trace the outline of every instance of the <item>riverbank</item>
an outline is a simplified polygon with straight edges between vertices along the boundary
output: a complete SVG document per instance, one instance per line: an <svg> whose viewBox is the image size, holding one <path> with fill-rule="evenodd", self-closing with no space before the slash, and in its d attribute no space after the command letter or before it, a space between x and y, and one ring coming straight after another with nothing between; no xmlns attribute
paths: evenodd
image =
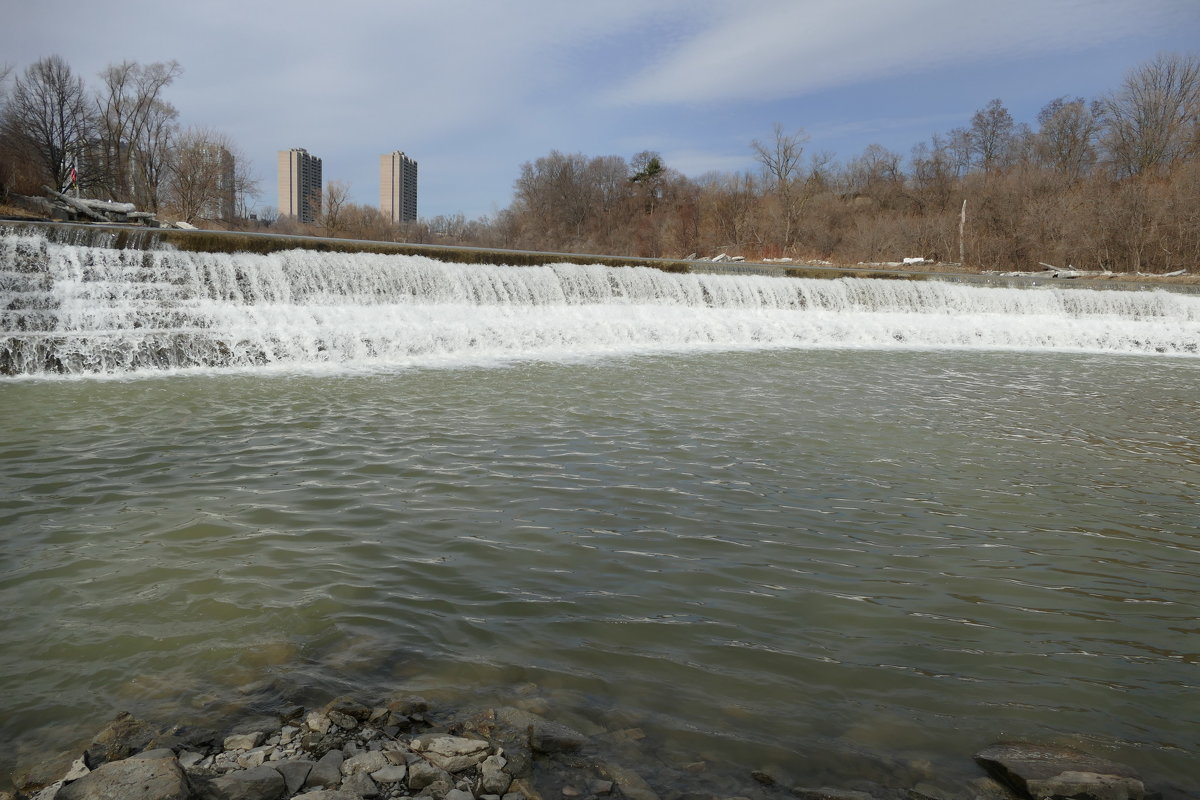
<svg viewBox="0 0 1200 800"><path fill-rule="evenodd" d="M221 730L186 724L162 726L122 713L97 733L79 754L65 754L17 775L17 794L0 792L0 800L374 800L429 797L435 800L556 800L560 798L652 800L781 800L786 797L807 800L1028 800L1045 797L1070 797L1076 800L1181 800L1189 794L1167 787L1147 787L1131 768L1056 744L996 744L974 754L977 775L968 779L939 775L928 763L881 762L857 778L833 786L796 784L796 775L820 776L820 765L806 764L803 752L787 767L722 770L703 759L673 765L657 759L644 731L614 718L608 726L585 731L554 721L554 714L531 684L510 705L470 710L437 707L421 696L401 693L366 701L343 695L314 709L291 705L276 716L240 719Z"/></svg>

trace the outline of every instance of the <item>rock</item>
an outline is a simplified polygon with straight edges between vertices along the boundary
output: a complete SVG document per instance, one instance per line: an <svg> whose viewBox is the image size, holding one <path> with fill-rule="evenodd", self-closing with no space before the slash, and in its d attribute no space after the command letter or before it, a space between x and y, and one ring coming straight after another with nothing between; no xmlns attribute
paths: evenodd
<svg viewBox="0 0 1200 800"><path fill-rule="evenodd" d="M168 748L156 748L151 750L147 750L130 756L130 758L143 759L175 758L175 752Z"/></svg>
<svg viewBox="0 0 1200 800"><path fill-rule="evenodd" d="M792 794L804 800L874 800L873 796L865 792L838 789L829 787L813 788L796 787L792 789Z"/></svg>
<svg viewBox="0 0 1200 800"><path fill-rule="evenodd" d="M352 730L358 726L358 720L353 716L334 710L326 712L326 717L334 724L346 730Z"/></svg>
<svg viewBox="0 0 1200 800"><path fill-rule="evenodd" d="M458 789L452 789L444 795L444 800L475 800L474 796L469 792Z"/></svg>
<svg viewBox="0 0 1200 800"><path fill-rule="evenodd" d="M273 748L269 746L260 746L246 752L237 756L237 762L239 766L245 769L261 766L267 759L268 754L272 752Z"/></svg>
<svg viewBox="0 0 1200 800"><path fill-rule="evenodd" d="M659 800L659 796L640 775L633 771L618 765L607 763L603 765L604 771L618 787L623 796L629 800Z"/></svg>
<svg viewBox="0 0 1200 800"><path fill-rule="evenodd" d="M372 751L353 756L343 761L340 767L341 774L348 777L360 773L370 774L391 765L388 759L382 752Z"/></svg>
<svg viewBox="0 0 1200 800"><path fill-rule="evenodd" d="M369 774L370 776L377 784L399 783L405 780L407 773L407 765L389 765Z"/></svg>
<svg viewBox="0 0 1200 800"><path fill-rule="evenodd" d="M378 797L380 793L378 787L368 774L363 772L358 772L343 781L340 787L342 791L350 792L364 798L371 798Z"/></svg>
<svg viewBox="0 0 1200 800"><path fill-rule="evenodd" d="M105 763L121 760L145 748L156 732L152 726L135 718L127 712L122 712L106 725L94 738L84 755L85 761L90 768L94 769Z"/></svg>
<svg viewBox="0 0 1200 800"><path fill-rule="evenodd" d="M1073 800L1142 800L1145 794L1144 785L1131 768L1067 747L1021 743L1004 743L990 746L976 754L975 759L987 772L999 781L1037 800L1054 797L1067 797Z"/></svg>
<svg viewBox="0 0 1200 800"><path fill-rule="evenodd" d="M182 750L179 754L178 759L182 768L186 770L197 765L205 758L203 754L189 750Z"/></svg>
<svg viewBox="0 0 1200 800"><path fill-rule="evenodd" d="M480 777L479 788L482 793L503 795L508 789L512 782L512 776L503 770L508 760L498 755L492 755L480 762Z"/></svg>
<svg viewBox="0 0 1200 800"><path fill-rule="evenodd" d="M265 737L265 733L261 731L256 731L249 733L232 735L227 737L223 740L223 749L227 751L232 750L239 750L248 751L261 745Z"/></svg>
<svg viewBox="0 0 1200 800"><path fill-rule="evenodd" d="M491 745L486 741L453 736L424 736L414 739L411 743L412 750L423 754L426 759L434 765L450 773L460 772L482 762L487 756Z"/></svg>
<svg viewBox="0 0 1200 800"><path fill-rule="evenodd" d="M283 776L273 768L268 766L260 766L251 769L235 771L209 781L200 794L203 800L280 800L284 795L286 788Z"/></svg>
<svg viewBox="0 0 1200 800"><path fill-rule="evenodd" d="M943 789L930 783L922 782L909 789L907 793L909 800L956 800L957 796L954 792Z"/></svg>
<svg viewBox="0 0 1200 800"><path fill-rule="evenodd" d="M408 768L408 788L412 793L417 793L438 781L444 781L449 783L449 774L444 770L423 760L412 763Z"/></svg>
<svg viewBox="0 0 1200 800"><path fill-rule="evenodd" d="M366 722L370 717L372 712L371 708L351 698L343 696L336 699L327 704L324 710L326 714L334 712L351 717L357 722Z"/></svg>
<svg viewBox="0 0 1200 800"><path fill-rule="evenodd" d="M590 779L588 782L588 790L590 794L601 796L607 795L611 793L615 783L611 781L596 779Z"/></svg>
<svg viewBox="0 0 1200 800"><path fill-rule="evenodd" d="M973 800L1021 800L1016 793L1006 786L988 777L981 777L970 782L967 796Z"/></svg>
<svg viewBox="0 0 1200 800"><path fill-rule="evenodd" d="M530 743L533 751L547 754L556 753L571 753L579 751L586 740L582 734L562 724L542 721L530 726Z"/></svg>
<svg viewBox="0 0 1200 800"><path fill-rule="evenodd" d="M428 712L429 708L428 703L425 699L418 696L406 696L395 698L388 702L386 707L392 712L399 715L407 717Z"/></svg>
<svg viewBox="0 0 1200 800"><path fill-rule="evenodd" d="M77 780L62 787L56 795L56 800L110 800L115 797L124 800L190 800L192 793L188 780L177 760L173 758L130 759L105 763Z"/></svg>
<svg viewBox="0 0 1200 800"><path fill-rule="evenodd" d="M319 712L314 711L307 714L304 719L304 724L309 730L318 734L325 734L328 730L331 724L329 718Z"/></svg>
<svg viewBox="0 0 1200 800"><path fill-rule="evenodd" d="M333 750L325 754L311 769L304 783L305 788L337 787L341 783L342 775L340 769L344 759L340 751Z"/></svg>
<svg viewBox="0 0 1200 800"><path fill-rule="evenodd" d="M316 791L306 792L300 795L296 795L292 800L361 800L358 796L349 792L338 790L314 790Z"/></svg>
<svg viewBox="0 0 1200 800"><path fill-rule="evenodd" d="M284 777L286 793L289 795L294 794L303 787L316 762L304 759L281 762L273 767Z"/></svg>

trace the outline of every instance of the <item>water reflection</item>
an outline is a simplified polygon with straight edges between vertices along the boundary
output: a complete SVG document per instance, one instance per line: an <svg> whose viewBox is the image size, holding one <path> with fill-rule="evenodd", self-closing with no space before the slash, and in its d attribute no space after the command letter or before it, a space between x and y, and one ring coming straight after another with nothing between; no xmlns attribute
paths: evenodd
<svg viewBox="0 0 1200 800"><path fill-rule="evenodd" d="M682 758L736 762L828 751L964 765L973 748L1001 735L1084 736L1145 771L1185 781L1194 654L1183 644L1195 629L1195 461L1200 431L1171 411L1193 402L1196 362L1023 354L776 352L334 378L215 376L118 383L22 383L3 387L15 424L2 450L0 596L6 608L0 671L5 735L32 735L59 746L98 727L114 711L216 714L359 686L369 692L403 684L462 702L503 696L533 682L561 712L611 730L630 718Z"/></svg>

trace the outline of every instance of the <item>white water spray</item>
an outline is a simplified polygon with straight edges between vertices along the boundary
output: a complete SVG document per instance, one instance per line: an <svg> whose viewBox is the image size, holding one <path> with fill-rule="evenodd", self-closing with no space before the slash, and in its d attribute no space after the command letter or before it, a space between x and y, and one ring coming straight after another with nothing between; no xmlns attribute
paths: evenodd
<svg viewBox="0 0 1200 800"><path fill-rule="evenodd" d="M142 370L266 365L360 367L418 364L436 361L580 357L594 354L670 350L794 347L1024 349L1187 355L1200 354L1200 297L1157 291L987 288L933 280L810 279L667 273L653 269L559 264L541 267L447 264L416 256L320 253L298 250L268 255L188 253L166 250L125 250L50 242L36 235L0 235L0 374L83 373L123 374Z"/></svg>

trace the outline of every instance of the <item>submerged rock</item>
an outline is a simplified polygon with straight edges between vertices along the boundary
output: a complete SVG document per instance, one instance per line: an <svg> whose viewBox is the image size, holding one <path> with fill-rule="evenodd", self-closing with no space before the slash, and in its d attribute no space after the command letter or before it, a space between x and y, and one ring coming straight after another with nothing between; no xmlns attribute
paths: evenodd
<svg viewBox="0 0 1200 800"><path fill-rule="evenodd" d="M55 796L56 800L111 800L116 797L125 800L193 800L192 789L184 772L173 756L169 758L130 758L103 764L86 775L62 787Z"/></svg>
<svg viewBox="0 0 1200 800"><path fill-rule="evenodd" d="M1074 800L1142 800L1145 794L1143 783L1131 768L1066 747L1025 743L1004 743L990 746L976 754L975 760L997 780L1036 800L1051 798L1070 798Z"/></svg>

